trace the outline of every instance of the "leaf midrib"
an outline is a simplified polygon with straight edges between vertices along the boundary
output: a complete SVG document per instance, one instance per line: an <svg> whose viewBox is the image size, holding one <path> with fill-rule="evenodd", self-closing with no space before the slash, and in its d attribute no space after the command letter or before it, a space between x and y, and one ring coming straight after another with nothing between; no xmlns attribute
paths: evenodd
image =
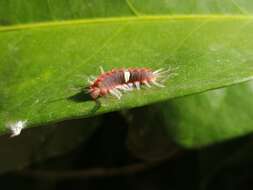
<svg viewBox="0 0 253 190"><path fill-rule="evenodd" d="M113 23L132 21L153 21L174 20L200 20L198 19L205 20L246 20L253 19L253 15L229 15L210 14L206 15L161 15L143 16L139 16L117 17L98 18L92 19L83 19L69 20L59 21L41 22L37 23L21 24L9 26L0 26L0 32L5 32L12 31L29 29L42 28L58 26L73 25L84 24L88 24L109 23Z"/></svg>

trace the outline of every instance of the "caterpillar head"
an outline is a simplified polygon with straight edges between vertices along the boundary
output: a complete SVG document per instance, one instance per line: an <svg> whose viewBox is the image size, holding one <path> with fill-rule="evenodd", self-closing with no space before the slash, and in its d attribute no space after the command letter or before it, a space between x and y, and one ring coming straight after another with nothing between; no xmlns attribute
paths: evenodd
<svg viewBox="0 0 253 190"><path fill-rule="evenodd" d="M98 87L94 87L89 90L90 95L93 99L97 99L100 95L100 89Z"/></svg>

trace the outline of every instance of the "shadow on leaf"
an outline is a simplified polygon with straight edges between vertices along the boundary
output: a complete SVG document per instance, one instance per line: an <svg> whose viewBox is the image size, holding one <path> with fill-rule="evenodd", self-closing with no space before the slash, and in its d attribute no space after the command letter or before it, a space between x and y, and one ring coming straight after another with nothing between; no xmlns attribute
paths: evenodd
<svg viewBox="0 0 253 190"><path fill-rule="evenodd" d="M81 91L67 98L69 100L76 102L82 102L89 101L93 101L93 100L89 94L84 90L81 90Z"/></svg>
<svg viewBox="0 0 253 190"><path fill-rule="evenodd" d="M94 101L96 104L95 105L90 112L91 115L95 113L101 106L101 102L99 100L95 100L91 98L91 97L87 92L86 90L81 90L81 91L67 98L68 100L80 103L83 102L90 101Z"/></svg>

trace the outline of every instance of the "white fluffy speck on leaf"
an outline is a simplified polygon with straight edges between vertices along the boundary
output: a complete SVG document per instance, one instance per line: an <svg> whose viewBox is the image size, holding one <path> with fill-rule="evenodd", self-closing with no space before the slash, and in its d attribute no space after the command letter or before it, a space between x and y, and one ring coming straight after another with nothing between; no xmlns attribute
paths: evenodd
<svg viewBox="0 0 253 190"><path fill-rule="evenodd" d="M6 126L11 132L11 136L9 137L14 137L20 135L20 134L22 130L23 129L25 128L27 124L27 120L19 120L21 121L11 122L6 125Z"/></svg>

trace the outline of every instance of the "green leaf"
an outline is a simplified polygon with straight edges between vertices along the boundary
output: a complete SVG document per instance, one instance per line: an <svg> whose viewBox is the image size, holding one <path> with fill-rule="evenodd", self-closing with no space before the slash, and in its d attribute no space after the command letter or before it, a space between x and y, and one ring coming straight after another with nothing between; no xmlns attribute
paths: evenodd
<svg viewBox="0 0 253 190"><path fill-rule="evenodd" d="M24 1L16 0L5 0L0 2L0 25L9 25L27 23L33 23L47 21L51 21L72 20L84 18L93 18L102 17L100 18L109 17L117 17L130 15L134 15L134 14L125 1L119 0L94 0L90 1L76 0L72 1L66 0L52 0L48 1L42 0L28 0Z"/></svg>
<svg viewBox="0 0 253 190"><path fill-rule="evenodd" d="M217 0L209 1L211 0L171 0L167 1L161 0L95 0L89 1L77 0L73 1L65 0L52 0L48 1L42 0L28 0L24 1L16 0L5 0L0 2L0 25L9 25L27 23L31 23L47 21L56 21L94 18L117 17L131 16L150 15L181 15L179 14L187 15L191 14L202 15L210 14L211 15L215 14L219 15L230 14L250 14L253 10L253 2L246 0L225 0L221 1Z"/></svg>
<svg viewBox="0 0 253 190"><path fill-rule="evenodd" d="M251 79L253 74L252 69L253 28L252 21L253 17L249 15L232 15L242 13L241 9L251 12L249 4L243 1L238 1L240 9L232 3L217 3L222 6L222 10L211 3L200 1L196 3L184 1L184 6L175 7L162 1L140 1L134 3L130 1L117 3L111 0L110 2L100 1L91 4L85 3L76 4L57 6L57 0L55 6L40 1L23 3L19 1L5 1L7 9L1 13L2 24L9 24L14 26L0 27L0 127L1 133L6 131L6 123L22 120L28 120L28 126L37 126L41 124L78 117L86 117L116 110L144 105L168 99L222 87ZM166 68L172 68L177 75L166 81L166 88L159 88L145 89L126 94L121 101L111 98L101 98L102 106L96 111L95 102L90 100L80 101L69 99L78 94L72 90L73 86L87 86L86 78L90 75L99 75L98 66L102 66L107 70L124 67L149 67L153 69ZM78 14L82 12L81 5L86 8L90 5L91 13ZM86 18L79 20L70 20L74 18ZM71 16L65 12L70 9ZM192 12L196 15L185 15ZM48 21L41 24L37 21ZM15 24L29 23L31 24L15 25ZM114 10L118 8L120 13ZM230 13L226 16L222 13Z"/></svg>
<svg viewBox="0 0 253 190"><path fill-rule="evenodd" d="M160 105L161 112L165 119L168 135L177 143L185 147L192 148L196 148L219 142L247 134L253 131L252 125L253 111L253 104L252 99L253 89L252 91L253 82L249 82L242 84L207 92L201 94L177 99L169 101L166 104Z"/></svg>

